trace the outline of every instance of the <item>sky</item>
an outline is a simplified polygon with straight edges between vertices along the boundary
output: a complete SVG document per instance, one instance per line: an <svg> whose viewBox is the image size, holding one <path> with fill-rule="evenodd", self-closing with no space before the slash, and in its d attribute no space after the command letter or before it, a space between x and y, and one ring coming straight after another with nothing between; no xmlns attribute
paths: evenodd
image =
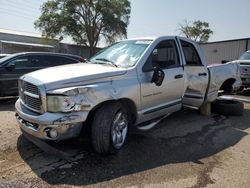
<svg viewBox="0 0 250 188"><path fill-rule="evenodd" d="M179 24L182 24L186 20L191 22L197 20L205 21L209 23L211 28L214 32L209 41L217 41L244 38L250 38L250 0L130 0L131 4L131 14L130 23L128 27L128 38L149 36L172 35L181 35L178 30ZM0 28L5 29L35 33L39 33L39 31L34 29L34 21L40 16L40 6L47 0L0 0Z"/></svg>

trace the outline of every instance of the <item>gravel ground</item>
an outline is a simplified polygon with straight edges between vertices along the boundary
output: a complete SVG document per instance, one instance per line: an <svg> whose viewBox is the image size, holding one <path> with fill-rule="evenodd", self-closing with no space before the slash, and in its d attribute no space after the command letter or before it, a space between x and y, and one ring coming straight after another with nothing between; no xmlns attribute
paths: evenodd
<svg viewBox="0 0 250 188"><path fill-rule="evenodd" d="M29 141L21 134L14 117L14 105L15 99L0 99L0 187L72 187L76 186L97 187L194 187L250 187L250 151L249 147L250 143L250 104L244 103L245 110L243 116L228 117L219 115L201 116L197 111L186 109L173 114L162 121L153 130L146 132L141 132L134 130L130 130L128 139L125 146L117 155L109 156L100 156L94 153L89 146L89 142L82 140L76 143L75 141L59 144L57 149L72 156L70 162L50 154L46 153ZM245 96L246 99L250 99L250 97Z"/></svg>

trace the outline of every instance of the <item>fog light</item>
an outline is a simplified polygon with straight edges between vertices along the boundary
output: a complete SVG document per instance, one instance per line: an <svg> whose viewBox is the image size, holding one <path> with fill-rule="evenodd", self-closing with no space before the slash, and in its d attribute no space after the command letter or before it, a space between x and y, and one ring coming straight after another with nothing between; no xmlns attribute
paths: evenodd
<svg viewBox="0 0 250 188"><path fill-rule="evenodd" d="M58 135L58 133L56 129L51 129L49 132L51 138L56 138Z"/></svg>
<svg viewBox="0 0 250 188"><path fill-rule="evenodd" d="M54 138L58 137L58 133L56 129L51 128L47 128L45 131L46 136L49 138Z"/></svg>

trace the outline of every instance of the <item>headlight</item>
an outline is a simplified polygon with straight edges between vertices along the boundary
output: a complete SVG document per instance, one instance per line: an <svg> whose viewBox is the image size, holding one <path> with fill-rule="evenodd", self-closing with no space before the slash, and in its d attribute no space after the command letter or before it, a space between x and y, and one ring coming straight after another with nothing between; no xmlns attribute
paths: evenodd
<svg viewBox="0 0 250 188"><path fill-rule="evenodd" d="M76 103L72 97L66 96L51 95L47 96L47 110L50 112L64 112L79 111L81 110L81 106L77 104Z"/></svg>

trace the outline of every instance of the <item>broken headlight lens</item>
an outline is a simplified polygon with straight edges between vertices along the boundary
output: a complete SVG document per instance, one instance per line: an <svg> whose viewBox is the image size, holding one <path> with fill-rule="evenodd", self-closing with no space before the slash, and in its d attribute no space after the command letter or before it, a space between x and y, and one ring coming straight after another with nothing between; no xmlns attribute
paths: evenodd
<svg viewBox="0 0 250 188"><path fill-rule="evenodd" d="M72 97L66 96L50 95L48 96L47 97L47 111L52 112L64 112L79 111L82 109L77 105Z"/></svg>

